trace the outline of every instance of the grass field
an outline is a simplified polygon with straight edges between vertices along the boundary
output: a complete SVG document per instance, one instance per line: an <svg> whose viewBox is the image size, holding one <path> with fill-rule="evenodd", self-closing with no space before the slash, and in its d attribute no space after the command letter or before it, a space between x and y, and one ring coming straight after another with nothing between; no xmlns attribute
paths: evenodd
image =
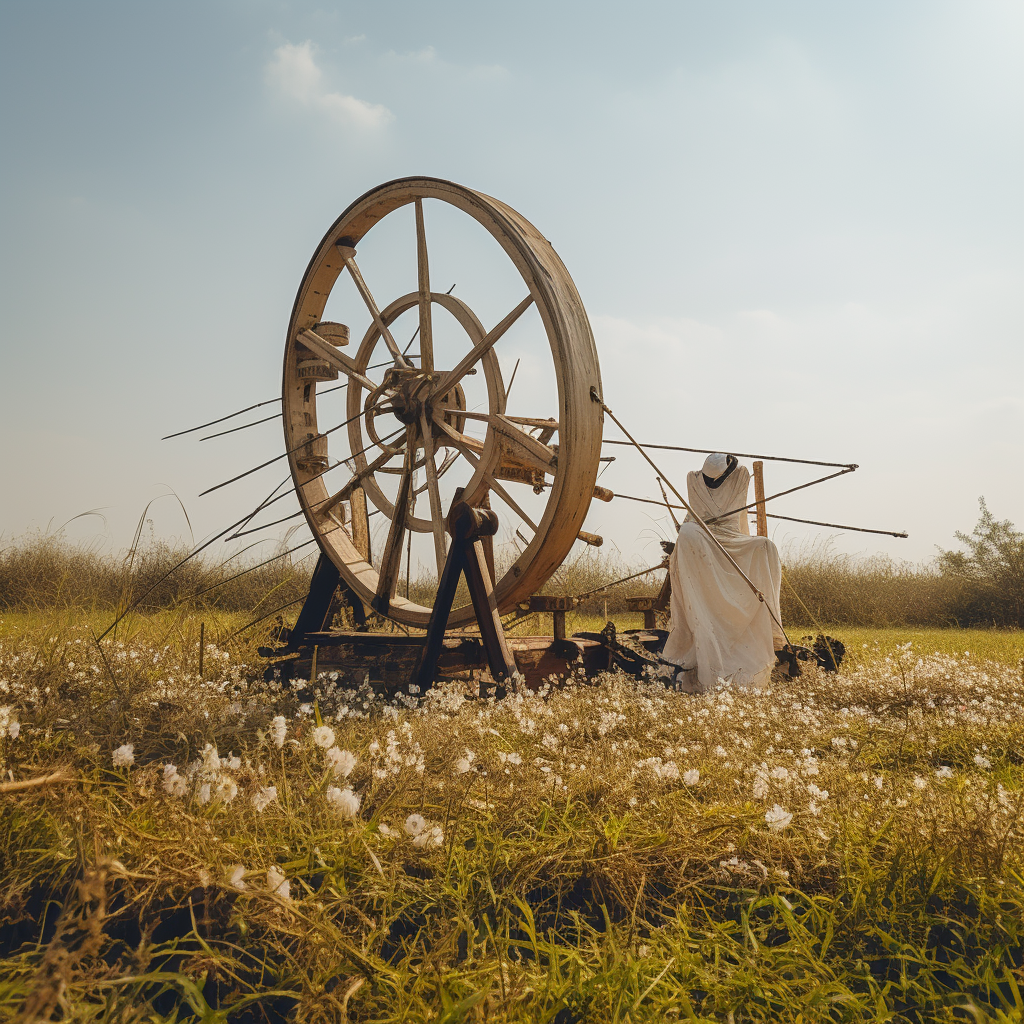
<svg viewBox="0 0 1024 1024"><path fill-rule="evenodd" d="M87 627L106 625L110 615L3 614L0 625L0 1019L119 1021L548 1021L1019 1021L1024 1018L1024 849L1022 843L1024 636L1020 632L830 629L851 655L838 677L814 671L765 693L689 696L613 675L546 694L480 702L452 688L394 705L321 677L315 701L264 684L246 638L216 642L247 620L238 612L206 614L205 679L197 678L199 618L168 612L134 619L98 649ZM580 620L569 628L600 628L602 619ZM32 789L16 784L55 775Z"/></svg>

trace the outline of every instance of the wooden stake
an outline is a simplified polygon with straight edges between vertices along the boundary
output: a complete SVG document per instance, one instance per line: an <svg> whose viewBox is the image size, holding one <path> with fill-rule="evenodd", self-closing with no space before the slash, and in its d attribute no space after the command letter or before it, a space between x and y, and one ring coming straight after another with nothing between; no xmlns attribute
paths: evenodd
<svg viewBox="0 0 1024 1024"><path fill-rule="evenodd" d="M768 533L763 472L763 461L753 461L753 467L756 508L757 535L767 537Z"/></svg>
<svg viewBox="0 0 1024 1024"><path fill-rule="evenodd" d="M312 653L310 679L309 681L312 688L315 684L317 673L317 668L318 646L314 644Z"/></svg>

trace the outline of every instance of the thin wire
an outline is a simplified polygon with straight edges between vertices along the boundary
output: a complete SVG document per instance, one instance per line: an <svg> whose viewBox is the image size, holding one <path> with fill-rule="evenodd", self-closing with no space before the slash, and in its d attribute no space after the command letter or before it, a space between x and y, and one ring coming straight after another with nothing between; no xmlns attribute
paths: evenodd
<svg viewBox="0 0 1024 1024"><path fill-rule="evenodd" d="M606 590L612 587L658 570L667 568L667 561L663 561L657 565L617 580L581 594L575 596L577 600L581 601L588 597Z"/></svg>
<svg viewBox="0 0 1024 1024"><path fill-rule="evenodd" d="M299 510L285 517L249 530L240 531L233 534L226 540L231 540L245 536L296 518L304 512L301 508ZM348 459L340 460L333 466L329 467L310 479L307 483L324 475L342 465L346 465L352 459L362 454L370 448L376 446L376 441L360 450L349 455ZM405 429L404 426L380 439L381 444L395 437ZM295 492L286 492L266 504L268 505L288 496L292 496ZM321 501L314 506L314 510L325 502Z"/></svg>
<svg viewBox="0 0 1024 1024"><path fill-rule="evenodd" d="M770 461L777 461L840 468L854 469L858 468L857 464L849 464L825 462L817 460L811 460L733 452L728 452L736 457ZM642 444L634 442L633 446L642 449L655 449L690 452L705 454L719 453L722 449L700 449L669 445L655 444ZM603 439L603 443L630 446L630 442L617 440Z"/></svg>
<svg viewBox="0 0 1024 1024"><path fill-rule="evenodd" d="M274 402L281 402L281 397L280 397L259 402L217 419L165 436L160 440L165 440L185 435L225 421L234 417Z"/></svg>
<svg viewBox="0 0 1024 1024"><path fill-rule="evenodd" d="M198 496L203 496L239 480L272 464L306 446L310 441L303 441L291 449L261 464L201 492ZM325 437L369 412L381 409L389 399L385 398L378 403L357 413L341 423L317 436Z"/></svg>
<svg viewBox="0 0 1024 1024"><path fill-rule="evenodd" d="M307 541L246 569L226 579L212 585L196 593L192 598L197 598L211 591L227 584L272 562L284 557L312 544L315 543L315 538Z"/></svg>
<svg viewBox="0 0 1024 1024"><path fill-rule="evenodd" d="M508 387L505 392L505 401L507 402L510 393L521 361L521 359L517 359L513 372L510 379Z"/></svg>
<svg viewBox="0 0 1024 1024"><path fill-rule="evenodd" d="M766 502L780 496L784 496L820 483L855 471L856 467L852 466L829 475L769 496L762 501ZM756 499L754 502L707 520L708 523L714 523L740 512L756 507L760 502Z"/></svg>
<svg viewBox="0 0 1024 1024"><path fill-rule="evenodd" d="M306 600L307 594L276 608L262 616L258 617L228 636L225 640L230 640L237 636L241 633L269 617Z"/></svg>
<svg viewBox="0 0 1024 1024"><path fill-rule="evenodd" d="M864 528L803 519L774 514L766 513L768 517L794 522L836 529L885 535L905 539L910 536L906 531L892 531Z"/></svg>
<svg viewBox="0 0 1024 1024"><path fill-rule="evenodd" d="M203 441L226 435L231 433L240 431L281 417L283 413L279 412L270 416L246 424L241 426L209 435L200 438L199 441Z"/></svg>
<svg viewBox="0 0 1024 1024"><path fill-rule="evenodd" d="M811 525L815 525L837 529L886 535L901 538L907 538L909 533L873 529L802 519L769 513L765 514L770 518L774 518ZM684 506L676 505L668 505L664 502L646 498L637 497L616 492L615 497L638 502L651 504L672 509L684 510Z"/></svg>
<svg viewBox="0 0 1024 1024"><path fill-rule="evenodd" d="M127 615L175 571L196 555L229 532L248 521L269 502L271 497L281 487L280 483L255 510L242 519L232 524L196 548L168 570L121 613L114 620L98 638L97 642L105 636Z"/></svg>

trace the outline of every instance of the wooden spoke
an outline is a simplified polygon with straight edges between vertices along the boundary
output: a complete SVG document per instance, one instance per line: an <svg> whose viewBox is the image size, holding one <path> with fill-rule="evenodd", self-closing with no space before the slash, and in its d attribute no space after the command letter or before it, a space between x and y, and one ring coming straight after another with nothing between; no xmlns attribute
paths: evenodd
<svg viewBox="0 0 1024 1024"><path fill-rule="evenodd" d="M545 472L554 473L556 457L554 450L522 429L509 417L495 413L484 413L465 411L447 407L436 407L436 411L455 413L464 418L486 422L507 439L518 447L518 455L535 468ZM551 424L542 420L535 421L549 428Z"/></svg>
<svg viewBox="0 0 1024 1024"><path fill-rule="evenodd" d="M401 367L409 367L410 363L403 355L387 326L383 322L380 312L374 299L367 286L355 261L355 249L346 245L338 245L337 249L342 258L380 333L396 364Z"/></svg>
<svg viewBox="0 0 1024 1024"><path fill-rule="evenodd" d="M433 359L431 305L428 259L423 214L422 199L416 199L415 205L419 307L420 367L427 373L433 372Z"/></svg>
<svg viewBox="0 0 1024 1024"><path fill-rule="evenodd" d="M502 498L505 503L536 533L538 528L534 522L502 485L491 473L485 471L483 475L491 489ZM480 468L480 461L472 447L464 442L472 440L459 433L442 421L437 421L442 430L447 434L454 445L461 450L463 455L474 469Z"/></svg>
<svg viewBox="0 0 1024 1024"><path fill-rule="evenodd" d="M306 329L298 334L297 340L309 350L371 392L379 386L360 372L351 358L340 351L311 330Z"/></svg>
<svg viewBox="0 0 1024 1024"><path fill-rule="evenodd" d="M516 424L524 426L539 428L547 430L558 431L558 421L553 418L545 419L529 417L522 417L507 415L506 419Z"/></svg>
<svg viewBox="0 0 1024 1024"><path fill-rule="evenodd" d="M343 487L328 498L315 510L320 517L325 515L341 502L348 499L354 489L358 487L361 481L383 467L389 461L402 451L401 447L395 451L385 451L361 470L356 471L352 477Z"/></svg>
<svg viewBox="0 0 1024 1024"><path fill-rule="evenodd" d="M469 352L456 366L444 376L436 388L434 393L442 396L448 393L466 374L474 364L483 357L534 301L531 293L520 303Z"/></svg>
<svg viewBox="0 0 1024 1024"><path fill-rule="evenodd" d="M373 609L383 615L388 615L400 573L403 544L410 507L412 492L413 467L415 462L414 426L410 425L407 430L403 473L399 483L391 524L381 560L377 591L372 604Z"/></svg>
<svg viewBox="0 0 1024 1024"><path fill-rule="evenodd" d="M437 567L440 575L447 557L446 538L444 526L444 513L442 508L438 484L438 475L434 460L434 448L431 424L425 410L421 410L420 419L423 441L428 492Z"/></svg>

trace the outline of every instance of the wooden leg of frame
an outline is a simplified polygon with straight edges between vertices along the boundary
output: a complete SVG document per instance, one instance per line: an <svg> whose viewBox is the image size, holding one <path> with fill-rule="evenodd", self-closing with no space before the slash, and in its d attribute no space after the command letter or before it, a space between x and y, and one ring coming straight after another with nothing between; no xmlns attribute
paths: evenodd
<svg viewBox="0 0 1024 1024"><path fill-rule="evenodd" d="M508 649L493 593L493 585L488 570L486 555L482 541L478 539L465 542L465 570L468 587L487 656L491 674L496 683L500 684L510 678L517 670L514 659Z"/></svg>
<svg viewBox="0 0 1024 1024"><path fill-rule="evenodd" d="M463 570L465 557L463 542L452 541L441 575L427 630L422 657L415 681L421 694L433 685L437 662L442 648L449 616Z"/></svg>
<svg viewBox="0 0 1024 1024"><path fill-rule="evenodd" d="M308 595L301 609L290 637L289 646L296 646L304 642L304 638L310 633L322 631L327 623L333 597L340 582L340 574L333 562L321 553L311 579Z"/></svg>

